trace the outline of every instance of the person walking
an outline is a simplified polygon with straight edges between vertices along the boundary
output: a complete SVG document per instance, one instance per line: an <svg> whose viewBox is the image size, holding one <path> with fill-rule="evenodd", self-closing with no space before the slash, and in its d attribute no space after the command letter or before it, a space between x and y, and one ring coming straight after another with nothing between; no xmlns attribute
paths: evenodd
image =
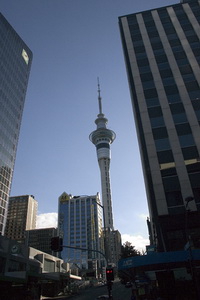
<svg viewBox="0 0 200 300"><path fill-rule="evenodd" d="M135 291L136 290L132 289L132 292L130 300L136 300Z"/></svg>

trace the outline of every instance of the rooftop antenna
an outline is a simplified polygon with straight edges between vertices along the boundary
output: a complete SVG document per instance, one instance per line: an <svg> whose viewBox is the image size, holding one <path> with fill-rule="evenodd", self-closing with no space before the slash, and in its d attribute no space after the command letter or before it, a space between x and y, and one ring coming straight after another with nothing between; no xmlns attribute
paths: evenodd
<svg viewBox="0 0 200 300"><path fill-rule="evenodd" d="M99 114L102 114L102 105L100 92L100 88L99 77L97 78L98 86L98 95L99 109Z"/></svg>

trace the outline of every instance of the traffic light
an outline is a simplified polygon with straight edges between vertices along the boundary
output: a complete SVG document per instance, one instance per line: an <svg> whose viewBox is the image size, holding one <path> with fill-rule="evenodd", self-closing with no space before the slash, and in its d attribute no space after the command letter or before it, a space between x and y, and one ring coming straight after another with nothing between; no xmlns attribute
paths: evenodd
<svg viewBox="0 0 200 300"><path fill-rule="evenodd" d="M106 268L106 277L107 281L113 281L114 279L114 272L112 268Z"/></svg>
<svg viewBox="0 0 200 300"><path fill-rule="evenodd" d="M59 252L63 250L63 239L58 236L54 237L52 237L51 240L51 250L57 252Z"/></svg>

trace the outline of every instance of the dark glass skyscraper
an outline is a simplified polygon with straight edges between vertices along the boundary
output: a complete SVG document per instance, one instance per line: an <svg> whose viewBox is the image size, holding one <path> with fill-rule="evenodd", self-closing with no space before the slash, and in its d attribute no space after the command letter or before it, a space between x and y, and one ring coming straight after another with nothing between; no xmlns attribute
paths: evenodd
<svg viewBox="0 0 200 300"><path fill-rule="evenodd" d="M31 65L32 55L31 51L7 21L1 13L0 16L0 234L4 233L10 190L16 154L18 140L24 104L30 69Z"/></svg>
<svg viewBox="0 0 200 300"><path fill-rule="evenodd" d="M189 237L196 248L200 248L200 127L200 41L200 4L199 0L183 1L179 4L141 12L120 17L119 22L133 107L139 142L147 194L150 216L150 235L151 243L156 245L158 250L166 251L183 249Z"/></svg>

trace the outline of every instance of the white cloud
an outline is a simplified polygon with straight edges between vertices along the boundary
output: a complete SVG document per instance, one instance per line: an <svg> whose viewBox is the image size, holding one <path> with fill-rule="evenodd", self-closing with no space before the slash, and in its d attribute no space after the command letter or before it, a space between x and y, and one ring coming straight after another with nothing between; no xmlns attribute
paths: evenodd
<svg viewBox="0 0 200 300"><path fill-rule="evenodd" d="M37 230L39 228L46 228L53 227L57 228L57 224L58 214L55 212L51 213L47 213L39 214L37 217L36 226Z"/></svg>
<svg viewBox="0 0 200 300"><path fill-rule="evenodd" d="M148 217L148 215L146 214L139 214L139 216L138 214L139 218L146 221Z"/></svg>
<svg viewBox="0 0 200 300"><path fill-rule="evenodd" d="M122 244L126 242L127 241L131 243L132 245L133 246L134 246L136 250L142 251L146 251L146 245L149 245L149 239L147 238L142 237L144 236L138 235L122 234Z"/></svg>

